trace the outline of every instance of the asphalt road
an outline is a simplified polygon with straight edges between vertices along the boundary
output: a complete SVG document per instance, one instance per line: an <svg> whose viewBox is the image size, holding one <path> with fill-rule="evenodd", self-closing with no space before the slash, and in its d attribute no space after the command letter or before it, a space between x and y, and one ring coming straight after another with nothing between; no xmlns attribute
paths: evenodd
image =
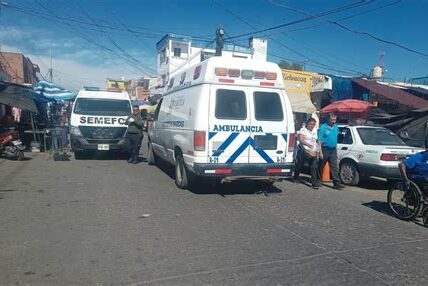
<svg viewBox="0 0 428 286"><path fill-rule="evenodd" d="M23 162L0 160L0 284L5 285L387 285L428 285L428 229L413 222L400 221L391 216L386 207L385 183L371 182L365 185L371 189L351 188L338 192L328 187L315 191L305 186L286 182L276 183L267 196L255 193L251 185L229 185L211 189L203 187L196 193L175 188L170 169L150 166L143 162L137 165L129 165L123 160L102 157L91 160L56 162L42 154L30 154L31 159Z"/></svg>

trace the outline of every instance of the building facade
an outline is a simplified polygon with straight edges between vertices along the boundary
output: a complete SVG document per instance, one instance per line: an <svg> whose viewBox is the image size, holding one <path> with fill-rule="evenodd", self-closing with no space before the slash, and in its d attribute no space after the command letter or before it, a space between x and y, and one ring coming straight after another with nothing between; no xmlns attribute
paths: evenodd
<svg viewBox="0 0 428 286"><path fill-rule="evenodd" d="M203 41L192 39L192 37L172 34L167 34L156 44L157 52L157 60L158 82L159 86L165 86L169 79L169 77L179 70L195 65L210 57L215 55L215 43L211 41ZM227 57L236 57L254 59L266 61L267 57L267 39L250 38L248 47L229 44L224 44L222 56Z"/></svg>
<svg viewBox="0 0 428 286"><path fill-rule="evenodd" d="M0 52L0 58L2 63L2 67L9 76L9 81L14 83L35 85L38 81L37 73L40 73L40 69L38 65L32 63L30 59L24 55L20 53L6 52Z"/></svg>

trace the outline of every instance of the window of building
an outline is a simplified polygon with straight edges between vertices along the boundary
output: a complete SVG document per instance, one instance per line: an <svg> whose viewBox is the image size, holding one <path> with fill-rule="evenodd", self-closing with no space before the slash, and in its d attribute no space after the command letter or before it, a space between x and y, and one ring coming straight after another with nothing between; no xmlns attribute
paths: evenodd
<svg viewBox="0 0 428 286"><path fill-rule="evenodd" d="M219 89L216 93L216 103L215 114L216 118L221 119L225 119L242 120L246 119L247 115L246 97L244 91L234 90Z"/></svg>
<svg viewBox="0 0 428 286"><path fill-rule="evenodd" d="M174 57L181 57L181 48L174 48Z"/></svg>

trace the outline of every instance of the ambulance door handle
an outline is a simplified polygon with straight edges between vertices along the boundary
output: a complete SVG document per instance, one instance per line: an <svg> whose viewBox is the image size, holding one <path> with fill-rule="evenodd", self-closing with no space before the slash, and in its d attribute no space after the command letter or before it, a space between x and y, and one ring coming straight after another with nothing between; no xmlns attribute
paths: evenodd
<svg viewBox="0 0 428 286"><path fill-rule="evenodd" d="M341 150L348 150L348 147L342 147Z"/></svg>

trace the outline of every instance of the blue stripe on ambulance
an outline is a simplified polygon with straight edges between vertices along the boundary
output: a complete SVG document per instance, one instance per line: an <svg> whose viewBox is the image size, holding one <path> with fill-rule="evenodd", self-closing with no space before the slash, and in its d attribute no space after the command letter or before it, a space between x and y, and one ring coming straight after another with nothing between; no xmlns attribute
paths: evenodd
<svg viewBox="0 0 428 286"><path fill-rule="evenodd" d="M254 142L253 138L249 137L241 144L241 145L231 156L226 162L226 163L230 164L234 162L245 149L250 146L268 163L274 163L274 162L265 151L261 148L256 146L255 142ZM219 147L212 155L214 157L218 156L225 151L227 147L229 147L232 142L236 139L239 134L240 133L231 133L229 136ZM209 132L209 140L213 138L218 132ZM287 134L282 134L283 138L287 141Z"/></svg>
<svg viewBox="0 0 428 286"><path fill-rule="evenodd" d="M219 132L209 132L209 140L210 140Z"/></svg>
<svg viewBox="0 0 428 286"><path fill-rule="evenodd" d="M234 141L239 134L240 133L231 133L229 136L219 147L212 155L213 157L218 156Z"/></svg>

